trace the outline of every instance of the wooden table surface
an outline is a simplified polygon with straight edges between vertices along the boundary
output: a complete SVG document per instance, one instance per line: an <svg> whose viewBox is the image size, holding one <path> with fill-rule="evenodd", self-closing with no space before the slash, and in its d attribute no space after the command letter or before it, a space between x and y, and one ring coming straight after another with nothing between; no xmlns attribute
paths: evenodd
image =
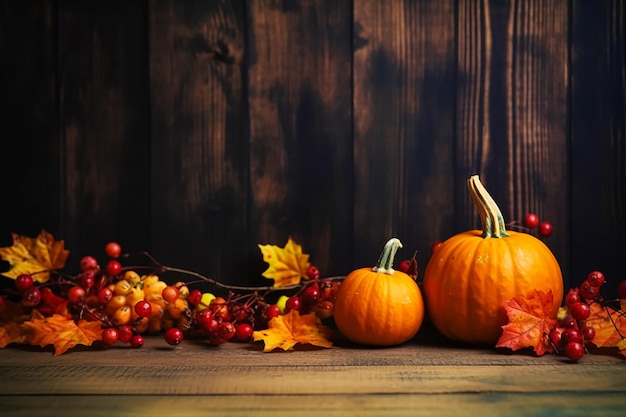
<svg viewBox="0 0 626 417"><path fill-rule="evenodd" d="M133 349L121 344L108 348L82 348L54 357L52 351L23 347L9 347L0 350L0 415L16 417L47 416L152 416L274 416L443 416L522 416L626 416L626 360L612 355L588 354L578 363L571 363L563 357L551 354L540 357L517 353L510 354L492 349L454 345L435 335L424 336L421 331L415 339L399 347L371 349L342 344L330 349L300 348L294 351L263 353L261 343L248 344L231 342L216 348L199 341L186 340L178 347L169 347L160 336L148 337L143 348Z"/></svg>

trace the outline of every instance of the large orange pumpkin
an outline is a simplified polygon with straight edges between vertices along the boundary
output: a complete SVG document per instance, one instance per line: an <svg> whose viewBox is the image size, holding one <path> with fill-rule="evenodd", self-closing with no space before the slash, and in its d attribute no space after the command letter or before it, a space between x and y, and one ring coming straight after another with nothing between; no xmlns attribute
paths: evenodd
<svg viewBox="0 0 626 417"><path fill-rule="evenodd" d="M403 343L409 340L418 332L424 317L424 304L420 289L414 280L406 274L392 268L394 256L401 243L397 238L392 238L386 244L376 266L372 268L361 268L353 271L344 278L337 291L333 316L338 329L346 338L356 343L367 345L389 346Z"/></svg>
<svg viewBox="0 0 626 417"><path fill-rule="evenodd" d="M550 250L541 240L527 233L507 231L500 209L475 174L468 181L469 190L482 221L483 230L473 230L460 233L443 242L433 254L424 272L423 289L428 318L441 333L451 339L472 343L496 344L502 332L502 326L508 322L502 303L517 296L530 297L535 290L553 293L552 317L556 317L563 295L563 279L559 264Z"/></svg>

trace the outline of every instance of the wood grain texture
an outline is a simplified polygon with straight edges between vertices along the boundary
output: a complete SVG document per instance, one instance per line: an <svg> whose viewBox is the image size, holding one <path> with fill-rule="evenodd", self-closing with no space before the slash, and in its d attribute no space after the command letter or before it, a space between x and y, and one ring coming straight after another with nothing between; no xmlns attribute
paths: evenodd
<svg viewBox="0 0 626 417"><path fill-rule="evenodd" d="M174 348L167 346L161 337L148 337L143 349L129 349L120 345L98 351L79 349L54 358L36 349L7 348L0 350L0 415L21 416L41 407L41 414L64 411L63 415L74 416L79 410L86 415L163 415L168 412L190 414L210 410L220 415L283 415L296 412L305 415L405 415L431 415L435 412L452 415L471 410L470 415L528 415L563 413L570 415L619 415L626 403L626 393L622 377L626 362L616 357L590 354L576 365L554 355L535 357L519 354L503 354L492 349L468 348L420 333L417 338L401 346L373 349L340 344L335 349L297 349L288 353L263 353L260 344L228 343L217 348L189 341Z"/></svg>
<svg viewBox="0 0 626 417"><path fill-rule="evenodd" d="M189 417L203 417L209 414L224 416L246 416L291 417L295 415L306 417L323 415L330 417L357 416L361 417L380 416L408 417L423 416L476 416L495 417L553 415L565 415L573 417L587 417L591 416L614 417L623 417L624 402L622 393L612 394L581 394L574 396L569 393L533 393L529 394L505 393L455 393L435 395L408 394L346 395L286 395L190 396L149 395L139 396L93 396L87 395L67 396L10 397L1 399L3 407L0 416L15 417L30 417L35 414L40 417L55 417L61 414L66 417L101 416L137 417L147 415L158 417L182 413Z"/></svg>
<svg viewBox="0 0 626 417"><path fill-rule="evenodd" d="M453 202L453 180L450 169L454 156L454 85L449 82L454 73L454 9L452 1L394 2L359 1L354 2L354 172L355 180L354 189L355 259L358 266L373 265L387 238L398 237L406 247L398 257L410 258L417 250L418 264L425 266L431 243L452 234Z"/></svg>
<svg viewBox="0 0 626 417"><path fill-rule="evenodd" d="M240 259L248 258L244 249L248 240L247 198L248 190L247 178L248 146L245 134L245 102L243 94L244 17L243 2L220 1L216 2L195 1L187 2L156 0L149 3L151 130L151 214L152 252L161 262L199 272L224 282L229 282L235 275L244 280L246 270Z"/></svg>
<svg viewBox="0 0 626 417"><path fill-rule="evenodd" d="M622 0L591 2L573 1L572 52L572 108L571 125L572 155L571 178L572 242L572 269L577 274L571 278L578 282L582 281L591 270L602 270L607 278L607 294L615 293L616 286L624 279L626 263L626 38L626 2Z"/></svg>
<svg viewBox="0 0 626 417"><path fill-rule="evenodd" d="M48 41L54 38L56 27L53 3L44 0L25 3L21 1L3 0L0 4L0 110L1 141L5 150L0 152L0 177L3 181L0 209L3 217L0 223L0 247L12 245L11 233L22 233L36 236L43 228L56 235L61 233L62 228L58 221L60 210L59 180L59 160L61 152L58 136L55 45ZM0 270L5 270L5 262L0 260Z"/></svg>
<svg viewBox="0 0 626 417"><path fill-rule="evenodd" d="M149 206L149 138L147 120L147 79L145 29L141 19L146 13L141 2L112 1L93 6L80 1L63 1L58 3L58 38L59 116L62 152L60 161L61 169L60 200L62 235L56 237L70 241L72 250L67 265L78 265L81 256L87 255L100 256L107 241L116 240L124 243L124 249L130 251L143 249L144 236L149 234L148 212Z"/></svg>
<svg viewBox="0 0 626 417"><path fill-rule="evenodd" d="M496 1L460 1L458 27L458 89L456 163L458 190L457 198L458 228L480 228L480 222L463 181L471 174L479 174L481 179L500 207L507 222L521 221L526 213L537 213L541 220L549 221L558 232L545 241L555 254L566 276L569 269L569 253L568 168L569 164L567 115L568 111L568 1L541 2L513 1L504 2Z"/></svg>
<svg viewBox="0 0 626 417"><path fill-rule="evenodd" d="M250 137L250 242L284 245L290 235L311 255L310 260L328 274L344 274L351 266L353 196L352 191L351 29L351 11L349 2L320 1L248 1L249 31L249 66L248 81Z"/></svg>

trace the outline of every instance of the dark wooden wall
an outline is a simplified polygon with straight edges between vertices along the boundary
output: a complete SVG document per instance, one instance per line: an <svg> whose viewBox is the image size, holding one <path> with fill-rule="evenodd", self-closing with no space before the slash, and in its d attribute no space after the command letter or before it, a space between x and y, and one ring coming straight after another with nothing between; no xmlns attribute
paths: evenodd
<svg viewBox="0 0 626 417"><path fill-rule="evenodd" d="M410 257L415 250L422 268L427 263L431 243L480 224L464 184L469 175L478 173L510 222L532 211L554 224L555 234L546 240L562 265L567 285L579 283L591 269L602 269L613 287L626 276L626 83L625 0L436 0L408 1L266 0L180 1L170 0L85 2L81 0L0 0L0 177L2 181L0 245L11 245L10 232L35 236L42 228L65 240L71 252L70 270L84 254L100 255L107 240L117 240L129 251L148 250L163 263L194 270L228 283L266 284L258 243L284 244L291 234L325 274L336 275L374 262L387 238L397 235L405 245L398 257Z"/></svg>

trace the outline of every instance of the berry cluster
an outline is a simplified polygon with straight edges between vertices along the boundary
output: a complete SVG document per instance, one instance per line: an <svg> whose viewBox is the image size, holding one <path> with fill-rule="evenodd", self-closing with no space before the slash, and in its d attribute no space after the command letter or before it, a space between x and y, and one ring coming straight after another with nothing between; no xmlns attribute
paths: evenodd
<svg viewBox="0 0 626 417"><path fill-rule="evenodd" d="M589 318L591 311L589 303L599 298L600 288L605 282L605 278L603 273L599 271L591 271L586 278L577 288L570 289L565 298L566 315L559 320L559 326L551 330L548 336L550 342L557 353L562 353L569 359L573 361L578 361L583 357L586 351L585 344L593 341L596 331L592 326L587 326L586 321Z"/></svg>
<svg viewBox="0 0 626 417"><path fill-rule="evenodd" d="M178 345L187 337L207 340L210 345L217 346L229 341L251 342L254 331L267 328L269 321L276 316L295 310L302 314L313 312L322 319L330 318L333 314L335 294L340 283L330 278L320 279L320 271L312 264L307 271L307 280L298 286L297 292L289 297L284 295L271 304L264 299L273 289L261 296L256 290L242 295L231 291L223 297L189 288L192 283L208 283L220 284L196 273L157 265L153 267L124 267L119 259L122 255L121 246L116 242L110 242L105 246L106 262L103 269L95 257L89 255L82 258L79 263L80 272L77 276L52 275L50 280L44 284L36 285L32 275L22 274L15 279L16 296L26 313L35 308L46 317L55 314L65 314L68 319L78 320L99 321L102 327L102 340L105 344L128 343L132 347L143 347L145 334L163 333L165 341L172 346ZM158 277L157 272L168 270L187 272L200 280L187 283L180 281L170 285ZM151 269L147 275L140 275L135 271L140 268ZM239 288L221 284L225 288ZM4 301L4 297L0 296L0 306Z"/></svg>
<svg viewBox="0 0 626 417"><path fill-rule="evenodd" d="M525 215L521 226L529 232L536 229L538 235L545 238L553 234L553 227L551 223L547 221L540 221L539 216L534 213L529 213ZM518 221L513 222L508 224L508 226L514 226L518 225Z"/></svg>
<svg viewBox="0 0 626 417"><path fill-rule="evenodd" d="M340 284L336 281L329 279L320 279L320 275L319 270L314 266L310 266L307 272L307 275L310 281L306 282L304 286L295 294L289 297L281 295L276 304L280 313L287 313L292 310L298 311L301 315L313 312L322 320L332 317L334 310L334 304L337 290Z"/></svg>

